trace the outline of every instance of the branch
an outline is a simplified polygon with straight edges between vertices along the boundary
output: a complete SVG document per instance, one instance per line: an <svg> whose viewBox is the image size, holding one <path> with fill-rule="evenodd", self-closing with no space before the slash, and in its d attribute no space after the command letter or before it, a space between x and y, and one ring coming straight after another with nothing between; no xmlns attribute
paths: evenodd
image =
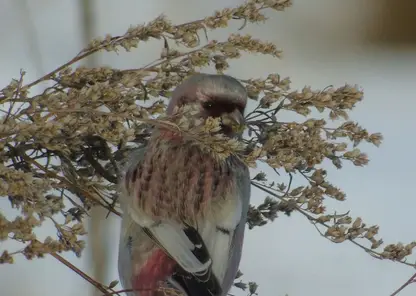
<svg viewBox="0 0 416 296"><path fill-rule="evenodd" d="M399 292L400 292L409 285L413 283L416 283L416 272L413 276L412 275L408 281L407 281L395 291L389 296L394 296L399 294Z"/></svg>
<svg viewBox="0 0 416 296"><path fill-rule="evenodd" d="M323 226L327 229L331 227L328 224L321 221L311 215L304 210L299 207L300 206L295 205L295 210L302 214L303 215L309 220L315 224L319 224ZM349 237L345 238L355 245L359 247L371 255L375 258L381 260L386 259L382 257L382 254L364 246L353 239ZM266 187L266 186L260 183L251 180L251 184L255 187L281 200L286 201L284 198L278 195L270 190L264 187ZM400 260L388 259L390 260L404 264L412 267L416 267L416 265L411 263L409 263L404 260ZM331 241L333 241L330 239L320 232L321 235L327 239Z"/></svg>
<svg viewBox="0 0 416 296"><path fill-rule="evenodd" d="M50 253L50 255L69 268L79 275L84 279L94 286L99 290L106 295L113 295L108 292L104 286L93 279L76 267L57 253Z"/></svg>

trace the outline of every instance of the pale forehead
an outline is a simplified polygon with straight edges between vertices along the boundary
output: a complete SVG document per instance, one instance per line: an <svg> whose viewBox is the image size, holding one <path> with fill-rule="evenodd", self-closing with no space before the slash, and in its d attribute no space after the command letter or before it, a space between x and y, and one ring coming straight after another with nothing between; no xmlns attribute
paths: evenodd
<svg viewBox="0 0 416 296"><path fill-rule="evenodd" d="M224 75L196 74L187 79L180 85L175 89L173 93L173 97L179 97L193 95L197 93L201 93L206 96L211 97L223 97L225 94L229 99L233 99L241 101L246 102L247 98L247 93L245 87L236 79L230 76Z"/></svg>

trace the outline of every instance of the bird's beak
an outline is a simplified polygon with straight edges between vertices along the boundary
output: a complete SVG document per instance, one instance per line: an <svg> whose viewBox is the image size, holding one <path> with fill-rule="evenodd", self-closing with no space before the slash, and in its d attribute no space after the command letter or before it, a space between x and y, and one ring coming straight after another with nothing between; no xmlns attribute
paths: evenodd
<svg viewBox="0 0 416 296"><path fill-rule="evenodd" d="M231 128L232 132L238 134L242 133L245 127L245 120L243 116L240 111L237 109L230 113L223 113L221 116L221 120L222 124L230 128Z"/></svg>

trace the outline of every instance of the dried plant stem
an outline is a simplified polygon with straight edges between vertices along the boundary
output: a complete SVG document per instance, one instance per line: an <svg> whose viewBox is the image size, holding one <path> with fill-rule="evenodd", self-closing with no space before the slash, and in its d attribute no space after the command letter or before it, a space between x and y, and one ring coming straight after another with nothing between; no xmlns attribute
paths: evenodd
<svg viewBox="0 0 416 296"><path fill-rule="evenodd" d="M51 257L52 256L60 262L72 270L84 279L94 286L99 290L106 295L111 295L113 294L109 294L104 286L90 277L75 266L71 263L58 254L56 253L50 253Z"/></svg>
<svg viewBox="0 0 416 296"><path fill-rule="evenodd" d="M32 159L24 153L23 152L18 154L27 162L35 166L44 172L47 177L56 179L62 182L68 188L74 187L74 184L69 183L69 181L63 177L60 176L52 172L37 162ZM76 188L81 192L82 192L84 196L95 202L104 208L110 211L118 216L121 216L121 213L116 210L108 205L105 205L99 200L95 197L91 195L89 191L85 190L82 188Z"/></svg>
<svg viewBox="0 0 416 296"><path fill-rule="evenodd" d="M330 238L326 237L317 227L316 224L322 225L326 228L330 227L328 224L321 221L314 217L298 206L295 206L295 210L300 213L313 223L315 227L320 234L320 235L333 242ZM384 259L381 253L375 251L359 243L353 239L347 238L350 242L362 249L369 254L375 258L380 260ZM264 185L258 182L252 181L251 184L255 187L272 196L281 200L286 201L286 199L280 196L269 189ZM415 264L409 263L404 260L392 260L415 268Z"/></svg>
<svg viewBox="0 0 416 296"><path fill-rule="evenodd" d="M395 291L389 296L393 296L397 295L404 289L408 286L413 283L416 283L416 273L414 274L410 277L408 281L407 281Z"/></svg>

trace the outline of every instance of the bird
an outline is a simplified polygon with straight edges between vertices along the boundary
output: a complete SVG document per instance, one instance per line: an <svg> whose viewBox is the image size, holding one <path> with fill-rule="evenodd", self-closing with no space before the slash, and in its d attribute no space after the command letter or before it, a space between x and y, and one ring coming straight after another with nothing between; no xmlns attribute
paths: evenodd
<svg viewBox="0 0 416 296"><path fill-rule="evenodd" d="M179 135L157 126L153 130L147 144L130 155L119 183L121 207L123 211L120 236L118 259L118 269L121 284L130 296L151 296L166 295L170 291L189 296L225 296L231 288L237 273L241 258L245 227L250 199L250 175L249 170L242 160L233 155L221 159L195 145L191 145ZM227 75L198 73L190 76L174 89L166 110L168 116L178 115L178 108L192 105L197 111L192 114L200 119L217 118L221 121L220 131L225 137L241 139L243 131L234 126L244 126L244 114L247 103L247 90L237 79Z"/></svg>

